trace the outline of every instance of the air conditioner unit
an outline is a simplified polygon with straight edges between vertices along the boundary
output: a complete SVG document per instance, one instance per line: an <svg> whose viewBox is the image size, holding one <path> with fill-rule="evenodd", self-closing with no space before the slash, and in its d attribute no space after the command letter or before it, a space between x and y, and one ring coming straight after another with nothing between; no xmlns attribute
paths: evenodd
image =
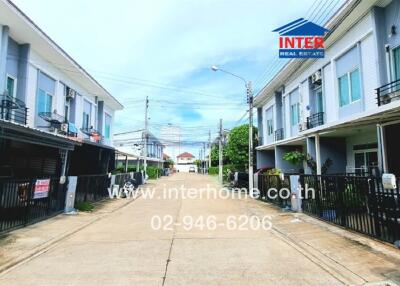
<svg viewBox="0 0 400 286"><path fill-rule="evenodd" d="M68 124L67 123L63 123L62 125L61 123L60 129L61 131L67 133L68 131Z"/></svg>
<svg viewBox="0 0 400 286"><path fill-rule="evenodd" d="M320 70L318 71L311 76L311 80L313 84L321 84L322 79L321 72Z"/></svg>
<svg viewBox="0 0 400 286"><path fill-rule="evenodd" d="M73 89L69 87L66 87L66 99L69 100L73 100L76 96L76 91Z"/></svg>
<svg viewBox="0 0 400 286"><path fill-rule="evenodd" d="M300 123L299 126L299 130L300 132L303 131L307 130L307 123Z"/></svg>

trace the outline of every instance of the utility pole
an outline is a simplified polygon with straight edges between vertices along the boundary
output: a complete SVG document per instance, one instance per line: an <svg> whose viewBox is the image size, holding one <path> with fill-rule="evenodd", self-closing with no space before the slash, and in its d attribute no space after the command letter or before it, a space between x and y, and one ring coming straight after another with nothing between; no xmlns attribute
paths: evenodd
<svg viewBox="0 0 400 286"><path fill-rule="evenodd" d="M209 146L208 144L209 152L208 164L207 168L208 170L211 166L211 132L209 129Z"/></svg>
<svg viewBox="0 0 400 286"><path fill-rule="evenodd" d="M146 96L145 107L145 123L144 140L144 171L147 176L147 150L148 132L148 102L149 104L148 96Z"/></svg>
<svg viewBox="0 0 400 286"><path fill-rule="evenodd" d="M205 175L206 167L206 144L207 143L203 142L203 157L202 164L203 172Z"/></svg>
<svg viewBox="0 0 400 286"><path fill-rule="evenodd" d="M222 185L223 183L223 148L222 144L223 136L223 126L222 119L220 119L219 134L219 181Z"/></svg>
<svg viewBox="0 0 400 286"><path fill-rule="evenodd" d="M250 81L246 84L247 94L247 99L249 106L249 193L252 194L253 190L253 182L254 178L253 173L253 99L252 82Z"/></svg>

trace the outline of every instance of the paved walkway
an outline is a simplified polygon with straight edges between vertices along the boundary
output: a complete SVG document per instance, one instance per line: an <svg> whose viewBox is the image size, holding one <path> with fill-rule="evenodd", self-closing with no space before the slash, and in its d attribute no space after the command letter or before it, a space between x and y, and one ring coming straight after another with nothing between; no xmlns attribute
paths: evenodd
<svg viewBox="0 0 400 286"><path fill-rule="evenodd" d="M20 233L27 240L34 240L46 231L52 233L56 228L63 239L52 238L54 242L43 248L34 256L12 267L0 274L0 285L192 285L397 285L400 281L400 259L397 250L361 236L344 231L303 215L282 212L273 206L249 199L209 199L189 196L188 191L186 197L158 198L164 187L178 187L182 185L195 188L217 185L214 178L202 175L180 173L160 180L153 185L158 188L153 199L143 196L127 204L125 200L119 200L108 205L105 210L93 214L79 215L74 218L63 216L11 233L2 244L8 249L3 254L12 260L13 245L19 245L19 249L23 248L24 243L18 240ZM245 223L244 216L255 216L260 219L265 218L273 224L272 230L256 229L252 230L249 222ZM199 218L216 218L216 225L209 223L215 230L210 229ZM77 221L82 219L82 223L72 231L68 232L73 220ZM156 230L158 217L163 219L161 226L166 230ZM191 226L191 218L198 222Z"/></svg>

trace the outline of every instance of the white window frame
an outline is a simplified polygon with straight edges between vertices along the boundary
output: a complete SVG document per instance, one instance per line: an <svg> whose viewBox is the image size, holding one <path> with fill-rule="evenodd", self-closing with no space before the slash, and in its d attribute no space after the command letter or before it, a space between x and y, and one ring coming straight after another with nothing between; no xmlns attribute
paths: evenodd
<svg viewBox="0 0 400 286"><path fill-rule="evenodd" d="M90 108L90 112L89 116L88 127L87 127L89 130L92 125L94 127L92 123L93 107L94 103L90 100L86 99L88 98L83 97L82 108L82 127L85 127L83 126L84 120L84 116L83 116L85 112L84 107L85 109L85 101L89 103L91 107Z"/></svg>
<svg viewBox="0 0 400 286"><path fill-rule="evenodd" d="M113 121L112 115L107 112L104 112L104 136L105 138L106 124L106 117L108 116L110 119L110 131L109 138L106 139L111 139L112 135L112 119Z"/></svg>
<svg viewBox="0 0 400 286"><path fill-rule="evenodd" d="M14 80L14 82L13 95L10 95L11 97L16 98L17 94L17 78L13 76L12 75L7 73L6 76L6 89L7 87L7 82L8 78L10 78Z"/></svg>
<svg viewBox="0 0 400 286"><path fill-rule="evenodd" d="M389 82L391 82L395 81L395 69L394 54L394 50L398 48L400 49L400 43L399 45L395 45L397 46L390 47L389 58L390 56L389 62L390 60L389 64L390 68L389 67L390 73L389 78L390 78Z"/></svg>
<svg viewBox="0 0 400 286"><path fill-rule="evenodd" d="M378 153L378 148L368 148L370 149L353 150L353 159L355 160L355 155L358 154L363 154L364 158L364 164L366 161L366 153L370 153L374 152ZM366 170L369 166L367 166L363 165L363 166ZM355 161L354 162L354 169L355 167ZM379 153L378 156L379 158Z"/></svg>
<svg viewBox="0 0 400 286"><path fill-rule="evenodd" d="M359 81L361 85L361 74L360 67L356 67L341 75L337 77L338 92L339 98L339 107L342 108L354 103L361 101L361 100L363 96L362 90L362 86L358 87L360 88L360 98L356 100L352 100L352 90L351 73L356 72L354 71L358 70L359 76ZM349 103L345 105L340 105L340 101L341 97L340 92L340 88L339 79L343 77L344 76L346 76L348 81L348 89Z"/></svg>

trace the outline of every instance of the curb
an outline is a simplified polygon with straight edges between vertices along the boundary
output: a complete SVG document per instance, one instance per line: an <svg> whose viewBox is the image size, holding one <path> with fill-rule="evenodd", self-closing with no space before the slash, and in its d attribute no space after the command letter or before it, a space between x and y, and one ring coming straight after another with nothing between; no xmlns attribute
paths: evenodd
<svg viewBox="0 0 400 286"><path fill-rule="evenodd" d="M18 257L0 266L0 277L6 273L12 269L41 255L52 249L54 247L59 243L85 228L99 221L104 218L108 214L113 213L117 211L122 209L136 200L142 196L140 195L133 200L130 200L118 207L106 213L101 213L95 217L91 220L76 228L70 231L65 233L60 236L49 240L38 246ZM64 215L60 214L58 215Z"/></svg>

